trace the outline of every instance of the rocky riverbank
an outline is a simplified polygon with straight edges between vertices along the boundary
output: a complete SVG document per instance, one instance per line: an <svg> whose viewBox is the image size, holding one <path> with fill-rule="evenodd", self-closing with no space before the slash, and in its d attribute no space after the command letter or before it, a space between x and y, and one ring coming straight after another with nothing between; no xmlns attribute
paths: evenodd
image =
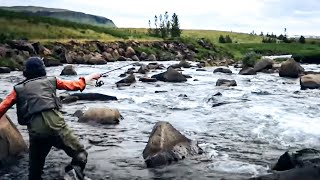
<svg viewBox="0 0 320 180"><path fill-rule="evenodd" d="M0 44L0 67L7 67L11 70L21 70L23 63L28 57L35 56L43 57L46 66L58 66L65 63L72 64L83 64L98 65L107 64L108 62L121 61L162 61L183 60L203 62L203 64L207 66L222 65L229 65L235 62L229 57L224 57L219 54L219 49L212 44L203 39L199 39L196 44L187 44L177 41L140 42L134 41L122 42L124 41L114 42L88 41L84 42L72 41L64 43L60 42L46 43L34 42L22 40L18 40L10 41L5 44ZM203 48L212 53L209 54L203 54ZM9 70L4 68L3 72L7 72Z"/></svg>

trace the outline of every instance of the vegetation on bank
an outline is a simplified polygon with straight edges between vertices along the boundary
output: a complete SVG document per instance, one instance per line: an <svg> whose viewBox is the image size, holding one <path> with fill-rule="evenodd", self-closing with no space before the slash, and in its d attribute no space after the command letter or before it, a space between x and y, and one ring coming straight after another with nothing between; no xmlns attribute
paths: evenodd
<svg viewBox="0 0 320 180"><path fill-rule="evenodd" d="M135 31L132 31L128 29L108 28L78 23L47 17L43 17L30 15L20 12L15 12L3 10L0 10L0 21L1 19L0 33L12 38L19 39L82 39L103 40L110 41L114 40L137 39L154 39L146 34Z"/></svg>
<svg viewBox="0 0 320 180"><path fill-rule="evenodd" d="M236 60L237 59L242 59L246 53L250 52L254 52L258 54L267 56L270 55L293 55L294 59L301 62L312 63L319 61L320 63L320 45L318 44L305 44L295 43L285 44L287 43L279 44L272 44L252 43L245 43L241 44L223 44L222 46L229 50L231 54L233 54Z"/></svg>
<svg viewBox="0 0 320 180"><path fill-rule="evenodd" d="M169 21L168 16L162 17L158 29L132 28L107 28L90 25L71 22L47 17L40 17L28 15L20 12L13 12L4 10L0 10L0 43L14 39L28 39L34 41L50 42L59 41L65 42L74 39L81 41L89 40L110 41L123 41L127 40L150 41L155 41L170 40L170 39L184 43L192 47L196 48L196 57L198 60L212 58L216 59L225 58L232 58L238 60L242 60L248 52L254 52L260 55L274 55L291 54L298 60L305 62L315 62L320 61L320 40L316 39L309 39L300 37L299 42L283 43L262 43L265 37L252 34L210 30L180 30L178 17L175 13ZM143 52L160 54L159 49L148 47L143 47ZM207 43L211 44L209 48L199 45L199 39ZM161 30L168 36L162 38ZM160 34L155 35L156 31ZM172 37L172 31L174 35Z"/></svg>

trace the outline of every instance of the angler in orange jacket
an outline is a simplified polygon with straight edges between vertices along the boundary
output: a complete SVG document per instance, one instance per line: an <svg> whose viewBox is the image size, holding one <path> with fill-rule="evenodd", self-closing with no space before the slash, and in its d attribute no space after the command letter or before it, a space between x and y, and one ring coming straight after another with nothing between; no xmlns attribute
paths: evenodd
<svg viewBox="0 0 320 180"><path fill-rule="evenodd" d="M40 180L43 173L43 169L46 157L50 151L52 146L64 150L72 159L71 163L65 168L66 172L73 171L79 179L86 179L83 172L87 161L87 153L82 145L72 131L67 125L60 111L61 105L59 98L56 95L56 89L75 91L79 90L82 91L85 89L86 83L94 79L97 80L102 76L100 74L96 73L83 77L78 80L72 81L61 80L54 77L47 77L45 67L43 62L40 58L32 57L27 60L23 74L26 78L26 80L14 86L14 90L0 103L0 117L2 117L10 107L16 104L18 120L19 124L28 126L28 129L30 142L29 155L29 180Z"/></svg>

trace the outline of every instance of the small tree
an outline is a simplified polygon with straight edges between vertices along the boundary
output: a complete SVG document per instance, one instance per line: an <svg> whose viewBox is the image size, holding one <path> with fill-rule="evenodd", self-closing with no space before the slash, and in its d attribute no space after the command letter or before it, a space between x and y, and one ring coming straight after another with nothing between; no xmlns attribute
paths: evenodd
<svg viewBox="0 0 320 180"><path fill-rule="evenodd" d="M225 39L225 43L232 43L232 40L230 36L228 35L226 35Z"/></svg>
<svg viewBox="0 0 320 180"><path fill-rule="evenodd" d="M220 35L219 38L219 43L226 43L226 41L224 37L222 36L224 35Z"/></svg>
<svg viewBox="0 0 320 180"><path fill-rule="evenodd" d="M160 33L159 34L158 23L158 18L155 14L154 20L155 18L155 24L154 35L158 37L159 37Z"/></svg>
<svg viewBox="0 0 320 180"><path fill-rule="evenodd" d="M305 44L306 42L304 35L303 37L302 35L299 39L299 43Z"/></svg>
<svg viewBox="0 0 320 180"><path fill-rule="evenodd" d="M260 36L264 36L263 31L262 33L261 31Z"/></svg>
<svg viewBox="0 0 320 180"><path fill-rule="evenodd" d="M178 17L176 13L174 13L172 17L171 24L171 37L175 38L176 37L180 37L181 35L181 31Z"/></svg>

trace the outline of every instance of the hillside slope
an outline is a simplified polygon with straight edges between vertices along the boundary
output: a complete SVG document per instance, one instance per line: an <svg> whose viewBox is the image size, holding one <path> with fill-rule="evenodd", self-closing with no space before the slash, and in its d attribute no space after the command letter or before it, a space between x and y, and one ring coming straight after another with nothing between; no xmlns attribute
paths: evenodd
<svg viewBox="0 0 320 180"><path fill-rule="evenodd" d="M104 17L94 15L86 14L81 12L77 12L63 9L59 9L49 8L30 6L21 6L5 7L1 7L0 5L0 9L2 9L12 11L23 12L28 13L32 15L47 17L57 18L62 20L66 20L74 22L88 24L97 26L108 27L116 27L112 20L109 19Z"/></svg>

